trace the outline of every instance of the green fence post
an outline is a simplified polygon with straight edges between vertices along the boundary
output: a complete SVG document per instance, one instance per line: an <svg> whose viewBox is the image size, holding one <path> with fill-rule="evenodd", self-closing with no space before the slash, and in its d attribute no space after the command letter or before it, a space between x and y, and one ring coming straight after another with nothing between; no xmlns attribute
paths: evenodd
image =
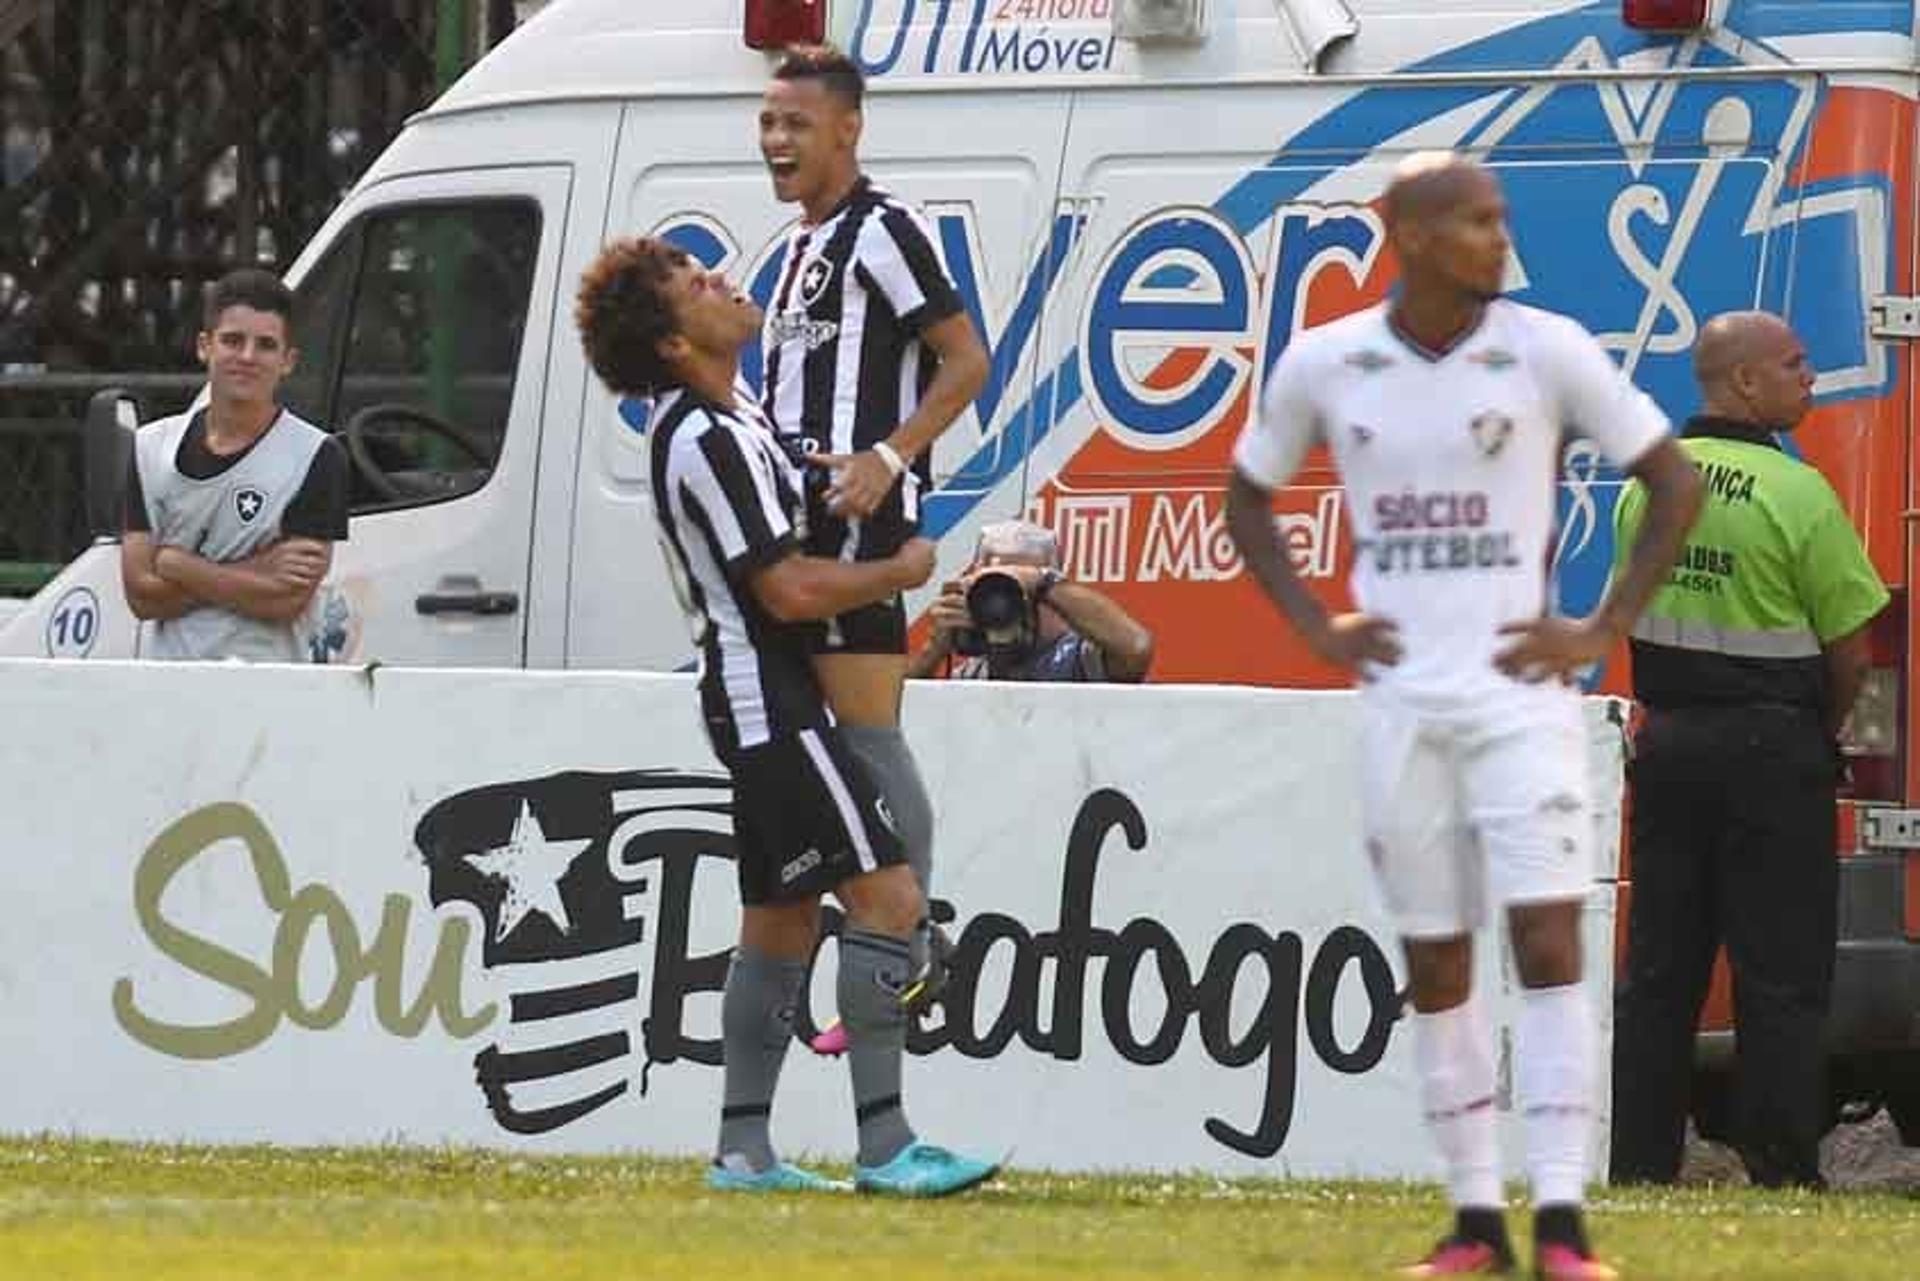
<svg viewBox="0 0 1920 1281"><path fill-rule="evenodd" d="M457 371L459 320L454 314L459 302L457 266L453 259L458 246L455 229L441 224L429 236L433 259L430 289L432 322L429 327L427 385L433 415L459 426ZM444 94L466 69L470 56L470 11L474 0L438 0L436 19L436 94ZM449 442L431 436L426 443L432 464L451 467L458 456Z"/></svg>

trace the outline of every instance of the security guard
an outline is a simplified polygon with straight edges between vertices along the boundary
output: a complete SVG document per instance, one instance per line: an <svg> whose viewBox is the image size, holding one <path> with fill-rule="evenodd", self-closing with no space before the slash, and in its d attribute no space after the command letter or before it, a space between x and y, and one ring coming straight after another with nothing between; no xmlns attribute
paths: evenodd
<svg viewBox="0 0 1920 1281"><path fill-rule="evenodd" d="M1754 1183L1821 1186L1817 1148L1828 1118L1823 1045L1835 950L1837 735L1867 672L1866 628L1889 598L1850 520L1819 471L1783 452L1774 433L1790 431L1810 409L1814 377L1804 346L1785 322L1768 313L1720 315L1703 329L1693 355L1704 407L1685 427L1682 444L1703 476L1706 503L1677 564L1632 633L1633 690L1645 712L1631 765L1633 878L1628 955L1615 1025L1612 1178L1619 1181L1673 1182L1681 1164L1694 1030L1717 950L1724 939L1734 974L1739 1063L1733 1105L1734 1139ZM1629 547L1647 501L1637 484L1623 494L1616 516L1618 547Z"/></svg>

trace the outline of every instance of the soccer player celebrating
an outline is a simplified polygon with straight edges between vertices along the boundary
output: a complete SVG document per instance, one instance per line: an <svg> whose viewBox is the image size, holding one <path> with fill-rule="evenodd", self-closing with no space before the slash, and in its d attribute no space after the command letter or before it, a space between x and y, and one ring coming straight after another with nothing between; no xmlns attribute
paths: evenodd
<svg viewBox="0 0 1920 1281"><path fill-rule="evenodd" d="M1471 990L1472 936L1501 907L1523 989L1515 1060L1534 1204L1535 1269L1546 1281L1594 1281L1616 1275L1590 1251L1581 1214L1597 1067L1593 1015L1581 982L1580 913L1593 871L1582 712L1571 679L1622 639L1675 558L1699 504L1699 481L1660 414L1575 321L1500 298L1510 250L1504 196L1492 174L1452 153L1412 157L1390 183L1382 210L1403 277L1395 299L1294 338L1270 374L1258 413L1237 444L1227 506L1230 531L1252 575L1319 657L1358 676L1363 709L1360 777L1367 851L1405 947L1425 1116L1446 1162L1455 1227L1408 1276L1508 1273L1515 1262L1505 1227L1496 1140L1494 1043L1482 1003ZM1648 513L1632 553L1591 618L1552 617L1545 588L1563 430L1579 430L1648 488ZM1358 612L1330 616L1305 589L1277 535L1269 500L1316 443L1328 446L1346 485L1354 555L1349 584Z"/></svg>
<svg viewBox="0 0 1920 1281"><path fill-rule="evenodd" d="M859 1143L855 1183L863 1190L911 1196L939 1196L983 1182L997 1167L918 1140L904 1113L901 1080L905 1019L900 993L912 982L908 941L924 913L923 894L877 791L843 742L810 664L808 634L812 625L919 585L932 574L933 545L907 538L887 556L844 562L801 554L805 526L802 481L749 400L736 394L739 351L759 332L761 310L724 280L657 239L626 239L609 246L584 274L576 312L589 362L615 392L654 397L648 427L654 509L665 556L700 652L700 702L712 748L732 776L742 926L721 1001L725 1092L717 1154L707 1182L722 1191L825 1189L830 1182L778 1159L770 1142L769 1119L777 1079L792 1036L791 1018L819 929L819 895L831 889L848 910L839 948L838 1003L846 1027Z"/></svg>
<svg viewBox="0 0 1920 1281"><path fill-rule="evenodd" d="M864 177L856 150L863 126L864 81L857 65L838 49L805 45L788 51L773 72L759 114L759 141L777 199L801 206L764 324L765 377L761 405L768 421L828 482L812 489L806 553L855 563L885 556L918 532L920 495L932 485L929 457L933 443L980 393L989 361L921 213ZM897 822L923 893L931 888L934 816L924 783L900 726L907 634L904 604L897 595L833 616L817 633L814 666L850 748L869 771ZM916 1012L935 997L942 981L945 940L930 922L923 922L914 937L915 980L903 994ZM844 1041L836 1026L813 1043L820 1053L838 1053Z"/></svg>

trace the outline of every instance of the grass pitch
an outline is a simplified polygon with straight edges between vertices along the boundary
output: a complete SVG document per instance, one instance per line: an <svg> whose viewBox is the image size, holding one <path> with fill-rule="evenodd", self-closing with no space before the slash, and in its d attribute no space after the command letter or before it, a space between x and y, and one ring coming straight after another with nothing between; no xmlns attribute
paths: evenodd
<svg viewBox="0 0 1920 1281"><path fill-rule="evenodd" d="M1437 1190L1409 1185L1011 1174L983 1191L944 1202L908 1203L859 1197L717 1195L704 1190L696 1161L528 1158L463 1150L203 1148L24 1139L0 1141L0 1278L135 1278L139 1281L309 1278L431 1279L656 1277L796 1281L857 1276L912 1278L1201 1277L1321 1279L1381 1277L1429 1245L1447 1216ZM1634 1281L1897 1279L1920 1277L1920 1199L1881 1196L1637 1190L1599 1196L1592 1218L1603 1251Z"/></svg>

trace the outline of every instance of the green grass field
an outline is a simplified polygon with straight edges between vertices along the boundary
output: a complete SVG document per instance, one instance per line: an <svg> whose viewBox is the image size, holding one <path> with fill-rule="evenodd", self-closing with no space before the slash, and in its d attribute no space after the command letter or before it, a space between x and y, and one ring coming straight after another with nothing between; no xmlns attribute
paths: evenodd
<svg viewBox="0 0 1920 1281"><path fill-rule="evenodd" d="M907 1278L1236 1277L1319 1279L1380 1277L1424 1248L1445 1216L1436 1190L1402 1185L1015 1174L972 1196L925 1204L845 1196L720 1197L702 1188L697 1163L646 1159L532 1159L477 1152L410 1149L302 1150L141 1146L38 1139L0 1141L0 1278L396 1278L715 1278L796 1281L866 1275ZM1920 1202L1909 1198L1691 1190L1602 1195L1592 1219L1604 1251L1635 1281L1785 1278L1901 1279L1920 1277Z"/></svg>

